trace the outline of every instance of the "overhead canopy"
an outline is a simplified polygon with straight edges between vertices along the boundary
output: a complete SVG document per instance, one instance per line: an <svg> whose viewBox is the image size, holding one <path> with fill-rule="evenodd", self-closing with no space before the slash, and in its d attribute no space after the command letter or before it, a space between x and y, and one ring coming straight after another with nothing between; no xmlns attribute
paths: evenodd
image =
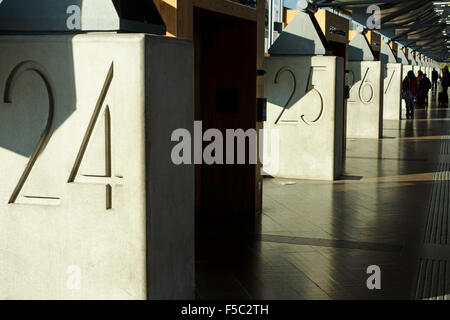
<svg viewBox="0 0 450 320"><path fill-rule="evenodd" d="M380 33L384 36L431 58L440 61L447 61L449 57L450 42L447 34L450 30L447 26L450 22L450 16L447 15L450 11L450 2L446 1L418 0L309 0L312 9L323 8L327 8L342 9L352 13L352 18L363 25L367 25L367 21L371 14L366 12L370 6L375 5L380 8L381 21L381 28Z"/></svg>

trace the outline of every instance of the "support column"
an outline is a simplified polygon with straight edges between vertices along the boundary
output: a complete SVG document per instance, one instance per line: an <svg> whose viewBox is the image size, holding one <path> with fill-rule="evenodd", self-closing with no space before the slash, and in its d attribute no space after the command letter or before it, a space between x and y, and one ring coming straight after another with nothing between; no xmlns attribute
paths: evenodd
<svg viewBox="0 0 450 320"><path fill-rule="evenodd" d="M383 43L381 50L381 58L383 65L383 114L383 119L388 120L401 120L401 93L402 71L402 67L401 63L397 63L396 58L391 48L387 43Z"/></svg>
<svg viewBox="0 0 450 320"><path fill-rule="evenodd" d="M0 91L5 100L0 100L0 227L0 299L194 299L194 172L191 164L179 165L172 158L172 133L178 129L193 131L193 47L191 42L146 34L151 31L165 33L165 28L149 0L143 8L135 2L126 11L148 15L148 24L135 21L129 14L125 19L122 13L126 5L123 1L120 10L110 1L85 0L82 7L74 8L74 0L46 1L43 9L22 11L30 4L29 0L5 1L0 10L0 30L14 29L14 35L0 37ZM68 7L80 11L81 29L67 30ZM100 14L106 32L84 33L98 27ZM18 16L21 26L13 25ZM48 36L50 30L59 33Z"/></svg>
<svg viewBox="0 0 450 320"><path fill-rule="evenodd" d="M371 48L362 30L355 31L349 45L349 74L350 96L347 107L347 137L352 138L370 138L377 139L382 137L383 119L382 70L380 61L375 61Z"/></svg>
<svg viewBox="0 0 450 320"><path fill-rule="evenodd" d="M343 115L344 87L342 83L344 76L344 59L334 56L314 56L320 54L326 54L330 52L326 39L312 13L300 11L274 43L265 62L267 73L265 79L265 90L268 101L267 118L264 134L264 170L275 177L305 179L332 180L342 175L343 127Z"/></svg>

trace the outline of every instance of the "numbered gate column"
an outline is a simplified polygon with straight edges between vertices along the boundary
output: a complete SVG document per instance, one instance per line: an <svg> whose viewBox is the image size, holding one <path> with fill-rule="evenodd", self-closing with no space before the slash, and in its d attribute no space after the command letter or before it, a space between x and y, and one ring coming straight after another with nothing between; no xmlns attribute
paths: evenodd
<svg viewBox="0 0 450 320"><path fill-rule="evenodd" d="M430 80L431 82L432 76L431 71L432 71L430 67L428 65L424 68L426 69L426 74L427 76Z"/></svg>
<svg viewBox="0 0 450 320"><path fill-rule="evenodd" d="M350 97L347 102L347 138L368 138L377 139L382 137L383 123L383 97L382 90L383 86L382 79L382 63L379 61L354 61L349 63L349 71Z"/></svg>
<svg viewBox="0 0 450 320"><path fill-rule="evenodd" d="M193 166L177 166L171 160L171 133L178 128L193 130L193 50L191 42L140 34L93 34L89 35L27 36L0 36L0 91L3 98L0 103L0 299L182 299L194 297L194 217Z"/></svg>
<svg viewBox="0 0 450 320"><path fill-rule="evenodd" d="M388 63L383 65L384 78L383 95L383 118L386 120L401 120L401 94L402 72L402 65L399 63Z"/></svg>
<svg viewBox="0 0 450 320"><path fill-rule="evenodd" d="M424 62L427 63L426 71L427 77L431 84L432 84L432 69L429 65L428 62ZM433 99L433 88L432 86L428 92L428 107L430 107L432 103Z"/></svg>
<svg viewBox="0 0 450 320"><path fill-rule="evenodd" d="M267 115L264 131L264 170L275 177L305 179L332 180L340 176L342 172L343 126L343 93L344 87L342 81L344 70L344 61L340 57L296 56L273 56L266 58L265 92L268 100Z"/></svg>

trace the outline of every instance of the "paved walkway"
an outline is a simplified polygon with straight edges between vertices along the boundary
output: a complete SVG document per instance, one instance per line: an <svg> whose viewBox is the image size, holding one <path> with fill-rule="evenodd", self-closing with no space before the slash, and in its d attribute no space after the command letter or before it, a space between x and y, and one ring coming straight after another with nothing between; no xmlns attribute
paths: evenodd
<svg viewBox="0 0 450 320"><path fill-rule="evenodd" d="M238 245L233 248L216 248L221 254L199 259L197 263L197 293L199 298L210 299L402 299L420 298L443 299L450 291L447 278L450 273L447 262L450 257L449 209L450 203L450 109L416 110L416 120L385 121L383 140L348 139L344 176L339 181L331 182L292 180L293 185L282 185L283 179L264 179L264 205L258 239L251 243ZM368 290L366 268L371 265L378 265L381 269L381 290Z"/></svg>

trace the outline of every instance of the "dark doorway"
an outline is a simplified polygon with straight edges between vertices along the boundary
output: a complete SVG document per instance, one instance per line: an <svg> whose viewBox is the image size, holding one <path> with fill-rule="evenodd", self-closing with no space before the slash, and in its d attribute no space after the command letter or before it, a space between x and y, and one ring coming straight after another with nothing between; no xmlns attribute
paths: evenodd
<svg viewBox="0 0 450 320"><path fill-rule="evenodd" d="M341 57L345 60L346 60L347 52L347 45L344 43L329 41L329 45L332 52L332 55Z"/></svg>
<svg viewBox="0 0 450 320"><path fill-rule="evenodd" d="M256 22L241 19L196 8L194 12L194 35L196 62L196 120L202 120L203 132L211 128L218 129L222 132L225 146L226 129L256 129L256 97L257 35ZM199 245L230 237L237 238L251 235L253 231L255 212L255 164L245 164L204 164L196 166L196 220L197 250ZM224 147L223 153L226 160L226 151ZM247 139L246 147L247 151L249 147ZM207 146L210 142L206 142L203 147Z"/></svg>
<svg viewBox="0 0 450 320"><path fill-rule="evenodd" d="M372 51L375 61L380 61L380 51L378 51L372 50Z"/></svg>
<svg viewBox="0 0 450 320"><path fill-rule="evenodd" d="M329 41L329 45L332 52L331 55L341 57L344 59L344 70L348 70L347 57L348 53L348 49L347 44L331 41ZM344 109L343 120L343 148L342 153L344 160L346 155L346 150L347 142L346 144L347 128L347 104L346 99L348 98L346 93L344 95L343 108ZM344 87L344 92L348 92L347 88L348 81L346 72L344 74L344 79L342 79L342 84Z"/></svg>

